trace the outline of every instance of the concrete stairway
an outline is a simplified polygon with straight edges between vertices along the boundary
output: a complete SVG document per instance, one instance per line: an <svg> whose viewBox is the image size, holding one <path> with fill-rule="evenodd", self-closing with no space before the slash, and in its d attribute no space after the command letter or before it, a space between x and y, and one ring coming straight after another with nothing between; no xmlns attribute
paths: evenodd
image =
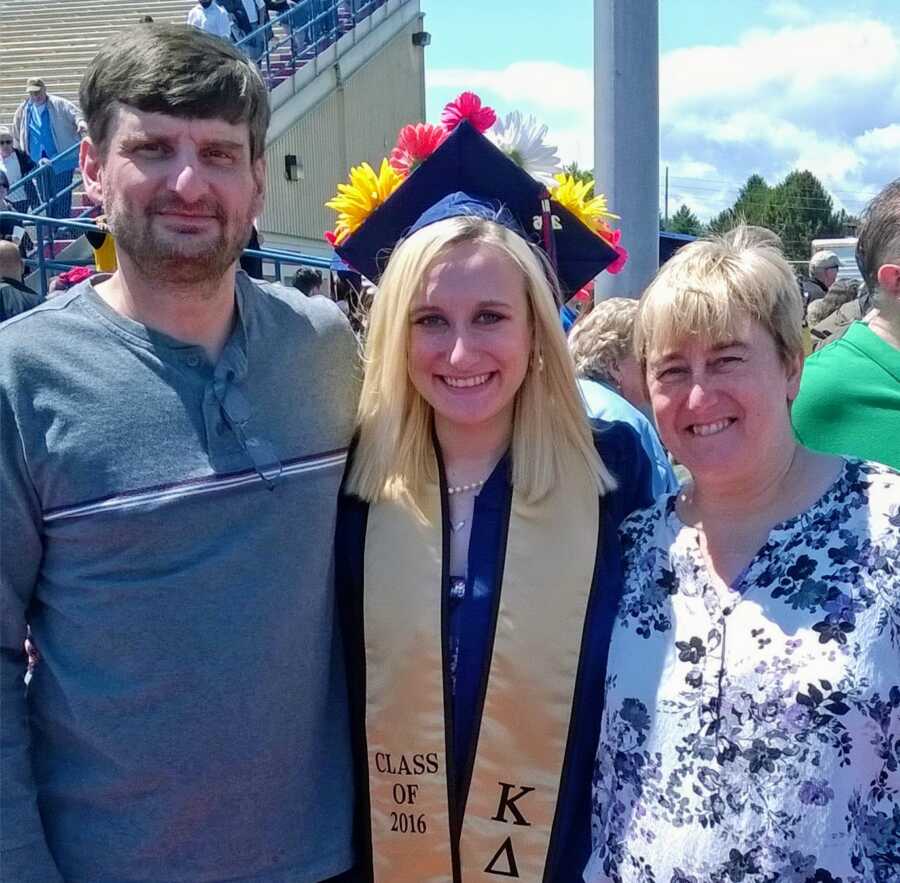
<svg viewBox="0 0 900 883"><path fill-rule="evenodd" d="M50 92L76 101L79 82L87 63L105 39L126 27L136 26L141 16L150 15L157 21L183 22L194 0L0 0L0 122L9 123L16 108L23 99L25 82L28 77L39 76L44 79Z"/></svg>

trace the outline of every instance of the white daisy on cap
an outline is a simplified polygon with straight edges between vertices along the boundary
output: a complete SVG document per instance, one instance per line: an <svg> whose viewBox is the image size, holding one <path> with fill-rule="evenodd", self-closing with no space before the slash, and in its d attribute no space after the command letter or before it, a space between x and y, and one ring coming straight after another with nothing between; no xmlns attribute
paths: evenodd
<svg viewBox="0 0 900 883"><path fill-rule="evenodd" d="M554 175L561 171L561 165L556 146L543 143L549 128L545 125L539 124L533 115L524 116L520 111L512 111L503 118L498 118L493 127L485 133L487 138L536 180L549 186L555 185Z"/></svg>

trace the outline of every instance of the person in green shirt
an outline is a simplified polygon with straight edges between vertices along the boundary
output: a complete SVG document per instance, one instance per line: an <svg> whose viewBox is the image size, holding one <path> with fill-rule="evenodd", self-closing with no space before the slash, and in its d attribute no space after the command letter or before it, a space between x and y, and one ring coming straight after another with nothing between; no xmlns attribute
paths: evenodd
<svg viewBox="0 0 900 883"><path fill-rule="evenodd" d="M864 458L900 468L900 177L875 197L866 210L858 235L857 262L869 289L874 295L875 309L862 321L854 322L842 338L814 353L805 361L800 391L791 411L794 432L801 443L815 450Z"/></svg>

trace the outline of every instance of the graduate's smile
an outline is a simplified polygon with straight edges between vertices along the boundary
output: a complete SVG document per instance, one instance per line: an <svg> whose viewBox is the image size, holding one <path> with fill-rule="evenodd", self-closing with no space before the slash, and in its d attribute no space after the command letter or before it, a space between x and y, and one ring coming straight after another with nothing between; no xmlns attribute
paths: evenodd
<svg viewBox="0 0 900 883"><path fill-rule="evenodd" d="M482 387L490 381L496 374L496 372L488 372L482 374L466 377L441 376L441 380L448 386L456 390L473 390Z"/></svg>

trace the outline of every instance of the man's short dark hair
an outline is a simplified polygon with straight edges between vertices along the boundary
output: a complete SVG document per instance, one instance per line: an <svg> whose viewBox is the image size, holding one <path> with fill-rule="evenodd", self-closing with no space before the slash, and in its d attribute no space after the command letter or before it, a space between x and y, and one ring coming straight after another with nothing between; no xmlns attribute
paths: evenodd
<svg viewBox="0 0 900 883"><path fill-rule="evenodd" d="M879 268L887 263L900 263L900 178L897 178L883 189L869 204L864 212L858 232L856 255L857 264L869 291L877 294L878 285L877 276Z"/></svg>
<svg viewBox="0 0 900 883"><path fill-rule="evenodd" d="M322 273L318 270L306 267L301 267L296 271L293 281L293 286L308 296L314 289L321 287L323 278Z"/></svg>
<svg viewBox="0 0 900 883"><path fill-rule="evenodd" d="M105 154L118 102L140 111L160 113L183 118L222 119L231 124L248 123L251 161L263 155L270 114L267 91L254 65L230 43L190 26L149 23L117 34L103 45L88 67L80 85L79 99L91 139L101 152Z"/></svg>

